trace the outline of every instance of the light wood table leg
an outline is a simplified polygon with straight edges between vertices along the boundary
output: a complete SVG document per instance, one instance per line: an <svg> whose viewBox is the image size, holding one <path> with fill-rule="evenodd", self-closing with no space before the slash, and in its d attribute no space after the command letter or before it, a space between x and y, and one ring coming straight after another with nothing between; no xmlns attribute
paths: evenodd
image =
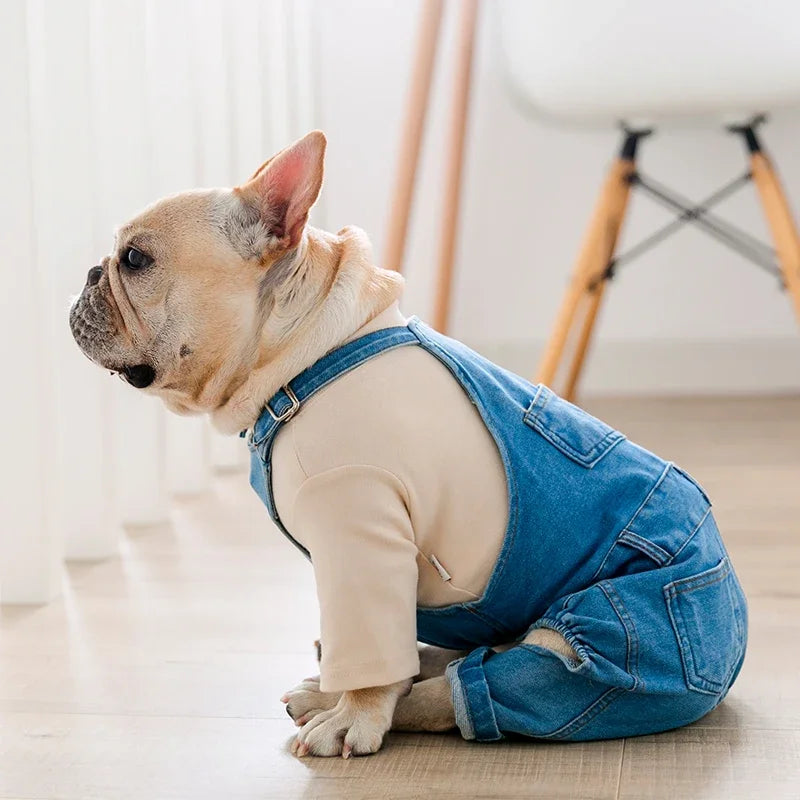
<svg viewBox="0 0 800 800"><path fill-rule="evenodd" d="M582 299L600 280L589 305L570 374L568 392L574 394L588 347L602 296L602 277L613 256L618 236L624 217L630 190L630 178L635 170L635 162L632 158L618 157L610 169L576 263L570 283L564 298L536 377L536 381L551 385L555 377L571 330Z"/></svg>
<svg viewBox="0 0 800 800"><path fill-rule="evenodd" d="M446 169L442 210L441 233L437 258L437 275L432 325L440 332L446 332L449 320L452 289L453 265L457 235L464 148L470 93L475 30L478 12L478 0L462 0L457 4L461 11L456 52L456 61Z"/></svg>
<svg viewBox="0 0 800 800"><path fill-rule="evenodd" d="M776 249L785 285L793 300L795 311L800 323L800 237L785 194L776 171L764 153L759 151L751 154L751 169L753 180L757 188Z"/></svg>
<svg viewBox="0 0 800 800"><path fill-rule="evenodd" d="M401 271L402 267L417 169L429 99L432 76L437 50L444 0L423 0L417 38L417 46L413 73L409 91L407 109L402 135L383 263L383 268Z"/></svg>

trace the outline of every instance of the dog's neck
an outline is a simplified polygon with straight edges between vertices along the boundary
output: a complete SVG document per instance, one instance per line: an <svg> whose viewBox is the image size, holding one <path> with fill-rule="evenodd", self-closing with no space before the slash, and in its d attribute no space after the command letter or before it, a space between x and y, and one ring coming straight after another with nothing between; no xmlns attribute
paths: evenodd
<svg viewBox="0 0 800 800"><path fill-rule="evenodd" d="M271 290L270 306L245 369L232 376L221 396L227 398L213 409L212 418L215 427L224 433L236 433L253 425L269 399L295 376L351 337L363 326L397 300L402 290L403 280L399 274L378 268L372 263L370 243L361 229L347 227L335 235L308 227L297 250L282 267L288 277Z"/></svg>

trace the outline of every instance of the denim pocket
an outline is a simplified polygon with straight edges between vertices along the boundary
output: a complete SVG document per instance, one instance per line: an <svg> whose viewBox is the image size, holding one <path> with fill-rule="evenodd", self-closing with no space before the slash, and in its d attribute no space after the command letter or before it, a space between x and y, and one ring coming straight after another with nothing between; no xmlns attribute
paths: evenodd
<svg viewBox="0 0 800 800"><path fill-rule="evenodd" d="M728 561L725 557L713 568L695 575L669 583L664 590L670 618L679 646L687 686L695 691L715 695L725 691L741 658L744 642L742 610L737 597L736 579Z"/></svg>
<svg viewBox="0 0 800 800"><path fill-rule="evenodd" d="M559 397L544 385L540 384L532 401L524 416L524 422L536 431L567 457L586 468L592 468L617 444L625 438L623 434L577 407Z"/></svg>

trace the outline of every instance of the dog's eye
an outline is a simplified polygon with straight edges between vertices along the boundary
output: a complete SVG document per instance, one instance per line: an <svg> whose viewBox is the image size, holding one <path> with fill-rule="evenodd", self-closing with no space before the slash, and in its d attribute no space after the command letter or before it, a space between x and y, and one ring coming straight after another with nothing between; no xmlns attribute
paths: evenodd
<svg viewBox="0 0 800 800"><path fill-rule="evenodd" d="M132 270L136 270L146 268L152 264L152 259L148 256L137 249L132 247L126 249L123 253L122 260L124 264Z"/></svg>

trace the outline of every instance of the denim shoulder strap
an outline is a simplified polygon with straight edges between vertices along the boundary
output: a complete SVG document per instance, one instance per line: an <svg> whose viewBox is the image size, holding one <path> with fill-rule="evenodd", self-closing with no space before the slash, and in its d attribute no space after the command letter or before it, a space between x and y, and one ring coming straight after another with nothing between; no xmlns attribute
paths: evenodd
<svg viewBox="0 0 800 800"><path fill-rule="evenodd" d="M419 344L419 339L407 326L383 329L367 334L332 351L297 376L281 389L268 401L250 433L250 441L265 461L269 458L272 441L282 425L297 413L307 399L338 378L381 353L403 346Z"/></svg>

